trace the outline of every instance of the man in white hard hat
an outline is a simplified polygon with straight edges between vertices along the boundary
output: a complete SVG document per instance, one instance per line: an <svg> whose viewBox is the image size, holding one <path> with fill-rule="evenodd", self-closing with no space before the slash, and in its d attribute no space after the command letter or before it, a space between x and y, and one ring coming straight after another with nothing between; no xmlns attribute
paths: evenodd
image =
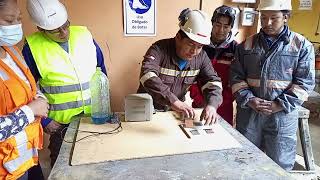
<svg viewBox="0 0 320 180"><path fill-rule="evenodd" d="M267 155L283 168L288 171L292 169L295 163L296 145L296 133L298 125L298 109L308 97L308 93L314 88L315 75L314 68L314 60L315 56L312 44L301 35L297 33L290 31L287 25L289 19L291 8L291 0L261 0L258 9L261 14L261 28L260 32L246 39L238 48L236 53L236 57L231 66L231 80L232 90L237 102L237 119L236 127L240 132L258 147L265 151Z"/></svg>
<svg viewBox="0 0 320 180"><path fill-rule="evenodd" d="M160 40L153 44L146 53L141 67L139 93L146 92L152 96L155 108L161 110L166 110L171 109L185 115L185 117L194 118L195 114L194 109L183 101L188 88L197 80L201 83L202 90L205 96L206 107L205 106L200 119L205 120L205 124L211 124L215 122L217 117L216 110L222 102L222 85L220 79L215 72L207 55L202 49L203 45L210 44L210 37L212 26L210 21L202 11L186 9L180 13L179 20L180 29L174 38Z"/></svg>
<svg viewBox="0 0 320 180"><path fill-rule="evenodd" d="M103 56L101 50L86 27L80 26L70 26L67 12L63 4L56 0L27 0L27 10L32 20L38 28L38 32L36 32L26 38L26 43L23 49L23 55L35 79L39 84L41 90L49 100L49 111L48 118L42 121L42 125L45 127L45 131L51 135L49 147L50 150L51 166L54 165L60 149L65 131L61 132L70 122L73 116L83 113L90 114L91 110L89 82L97 67L101 67L102 71L106 73Z"/></svg>

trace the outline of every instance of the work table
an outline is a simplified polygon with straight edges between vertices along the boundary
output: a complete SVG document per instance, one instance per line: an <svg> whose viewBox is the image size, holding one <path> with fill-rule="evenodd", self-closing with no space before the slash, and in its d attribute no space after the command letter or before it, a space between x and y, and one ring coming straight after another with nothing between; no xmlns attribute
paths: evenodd
<svg viewBox="0 0 320 180"><path fill-rule="evenodd" d="M226 179L231 180L246 179L292 179L291 175L284 170L274 162L248 140L221 118L218 123L223 127L242 145L242 148L209 151L205 152L157 157L115 161L84 165L70 166L70 157L72 154L73 144L69 143L63 142L58 158L53 168L49 177L50 180L82 180L80 179L89 180L101 179L112 180L153 180L172 179L176 180L213 179ZM79 117L75 117L75 119L70 125L66 133L65 141L73 141L75 137L77 128L79 124Z"/></svg>

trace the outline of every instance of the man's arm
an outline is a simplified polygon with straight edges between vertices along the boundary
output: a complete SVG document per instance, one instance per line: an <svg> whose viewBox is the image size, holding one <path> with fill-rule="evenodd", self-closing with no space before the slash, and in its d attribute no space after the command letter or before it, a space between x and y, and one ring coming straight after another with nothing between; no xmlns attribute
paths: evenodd
<svg viewBox="0 0 320 180"><path fill-rule="evenodd" d="M235 54L235 58L232 62L230 68L230 84L232 89L232 93L235 98L236 98L237 104L241 106L243 108L248 108L247 103L248 103L250 99L255 97L249 87L246 80L246 73L244 72L243 65L243 54L242 52L244 48L243 47L244 42L236 48Z"/></svg>
<svg viewBox="0 0 320 180"><path fill-rule="evenodd" d="M291 87L276 99L280 104L283 108L285 112L289 113L295 109L299 106L301 106L303 102L307 100L309 92L313 90L315 83L315 73L314 69L315 65L315 58L314 49L311 43L307 41L305 41L303 45L303 47L299 55L298 65L296 69L293 73L293 79Z"/></svg>
<svg viewBox="0 0 320 180"><path fill-rule="evenodd" d="M161 79L159 78L160 72L160 63L163 57L163 53L165 53L158 46L154 44L149 48L144 57L144 59L142 63L140 75L140 82L146 91L148 93L152 96L154 101L157 101L158 104L165 105L170 105L179 99L170 91L170 87L163 83Z"/></svg>
<svg viewBox="0 0 320 180"><path fill-rule="evenodd" d="M32 123L35 119L34 114L30 107L29 107L26 105L23 106L10 114L2 116L0 116L0 142L4 141L9 138L22 131L28 124Z"/></svg>
<svg viewBox="0 0 320 180"><path fill-rule="evenodd" d="M41 76L38 69L34 59L32 53L28 44L29 43L25 43L24 47L23 45L22 53L24 57L25 61L29 68L36 82L38 82L39 78L41 78Z"/></svg>

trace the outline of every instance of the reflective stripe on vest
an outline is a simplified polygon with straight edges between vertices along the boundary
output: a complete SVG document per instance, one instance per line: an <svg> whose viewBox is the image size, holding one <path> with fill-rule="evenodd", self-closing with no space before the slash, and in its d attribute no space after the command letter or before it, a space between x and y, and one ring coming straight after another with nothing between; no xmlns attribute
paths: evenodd
<svg viewBox="0 0 320 180"><path fill-rule="evenodd" d="M27 66L27 65L25 61L24 60L24 59L21 55L17 50L17 49L14 48L16 47L10 46L6 47L13 53L15 57L19 57L17 58L26 68Z"/></svg>
<svg viewBox="0 0 320 180"><path fill-rule="evenodd" d="M66 93L69 92L85 90L89 89L89 82L86 82L86 83L70 85L60 86L49 86L43 87L41 86L40 88L43 93L52 94Z"/></svg>
<svg viewBox="0 0 320 180"><path fill-rule="evenodd" d="M82 100L80 101L69 102L65 103L57 104L52 104L48 105L50 106L50 111L58 111L77 108L84 106L82 105L86 105L87 106L91 104L91 98L89 99L87 99L83 101Z"/></svg>
<svg viewBox="0 0 320 180"><path fill-rule="evenodd" d="M12 173L18 169L24 163L30 159L34 157L37 157L38 155L37 149L34 148L28 149L27 144L28 146L28 140L27 135L25 131L22 131L17 134L14 137L16 141L18 153L19 157L10 161L5 162L3 165L9 173Z"/></svg>
<svg viewBox="0 0 320 180"><path fill-rule="evenodd" d="M0 78L4 81L8 80L9 78L6 72L0 70Z"/></svg>
<svg viewBox="0 0 320 180"><path fill-rule="evenodd" d="M83 112L87 114L91 113L91 95L89 87L89 82L96 69L97 64L96 47L93 42L93 39L91 34L86 27L76 26L70 26L69 49L69 53L65 52L57 43L53 42L41 33L37 32L27 38L27 40L40 73L41 77L39 81L40 83L40 87L46 97L48 98L50 109L48 117L54 119L58 122L65 124L70 123L72 116L77 115Z"/></svg>

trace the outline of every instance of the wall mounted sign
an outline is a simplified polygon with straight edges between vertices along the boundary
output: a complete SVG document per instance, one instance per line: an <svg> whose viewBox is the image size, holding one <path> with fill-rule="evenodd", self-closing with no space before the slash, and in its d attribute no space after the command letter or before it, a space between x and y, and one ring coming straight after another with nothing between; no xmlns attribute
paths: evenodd
<svg viewBox="0 0 320 180"><path fill-rule="evenodd" d="M156 4L155 6L156 0L123 0L124 23L124 35L127 36L155 36L156 34Z"/></svg>
<svg viewBox="0 0 320 180"><path fill-rule="evenodd" d="M299 10L312 10L312 0L300 0L299 6Z"/></svg>

